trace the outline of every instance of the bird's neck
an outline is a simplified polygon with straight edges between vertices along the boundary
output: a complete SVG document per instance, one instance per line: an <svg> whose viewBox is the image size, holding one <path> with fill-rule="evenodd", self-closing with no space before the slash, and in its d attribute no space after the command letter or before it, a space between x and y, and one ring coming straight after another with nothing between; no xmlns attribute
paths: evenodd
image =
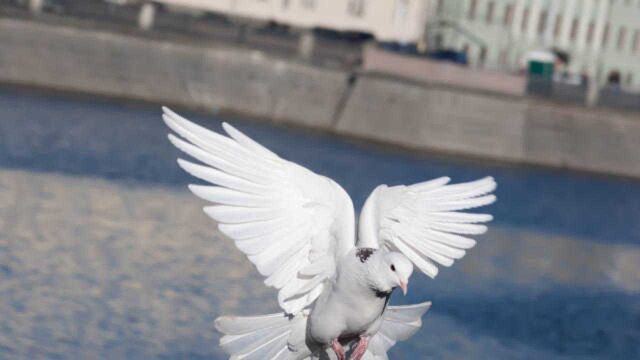
<svg viewBox="0 0 640 360"><path fill-rule="evenodd" d="M367 270L365 276L365 281L368 292L373 296L380 298L385 298L389 296L393 289L388 286L379 275L386 269L382 269L383 263L383 251L376 251L371 257L370 261L367 262Z"/></svg>

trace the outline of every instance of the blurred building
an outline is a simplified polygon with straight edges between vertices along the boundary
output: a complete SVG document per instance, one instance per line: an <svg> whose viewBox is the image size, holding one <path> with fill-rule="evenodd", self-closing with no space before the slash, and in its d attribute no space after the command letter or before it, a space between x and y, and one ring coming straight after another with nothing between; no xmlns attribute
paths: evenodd
<svg viewBox="0 0 640 360"><path fill-rule="evenodd" d="M640 0L456 0L450 1L438 0L427 27L429 47L449 48L467 52L470 63L474 66L515 71L521 69L527 53L534 50L549 49L561 50L569 55L568 71L572 74L595 77L603 84L612 72L619 72L622 86L629 88L640 88Z"/></svg>

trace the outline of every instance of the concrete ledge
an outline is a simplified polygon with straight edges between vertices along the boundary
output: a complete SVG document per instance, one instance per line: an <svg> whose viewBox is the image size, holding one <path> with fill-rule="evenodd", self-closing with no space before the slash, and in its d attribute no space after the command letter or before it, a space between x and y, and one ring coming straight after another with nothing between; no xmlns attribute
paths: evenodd
<svg viewBox="0 0 640 360"><path fill-rule="evenodd" d="M517 96L506 96L410 82L367 74L359 75L354 85L349 84L349 73L270 57L261 52L227 47L200 47L123 35L0 18L0 81L189 106L199 108L228 110L254 117L286 122L417 149L441 151L499 160L579 169L618 175L640 177L640 116L636 113L617 113L567 106L561 106Z"/></svg>
<svg viewBox="0 0 640 360"><path fill-rule="evenodd" d="M109 33L46 25L31 22L0 19L0 81L160 102L165 102L202 108L240 111L251 116L281 119L310 126L329 127L334 113L327 110L336 108L347 85L347 73L267 57L258 51L229 48L203 48Z"/></svg>
<svg viewBox="0 0 640 360"><path fill-rule="evenodd" d="M439 150L516 161L522 160L524 115L527 104L521 100L505 100L500 98L404 83L389 79L363 76L359 79L337 126L338 132L414 147Z"/></svg>
<svg viewBox="0 0 640 360"><path fill-rule="evenodd" d="M525 161L532 163L636 177L640 177L640 116L633 116L624 114L571 108L567 109L541 104L532 104L527 107L524 134L523 152Z"/></svg>
<svg viewBox="0 0 640 360"><path fill-rule="evenodd" d="M525 98L501 97L401 82L391 79L372 76L362 76L359 80L337 125L337 132L422 149L430 149L480 157L629 176L640 177L640 115L607 112L531 101Z"/></svg>

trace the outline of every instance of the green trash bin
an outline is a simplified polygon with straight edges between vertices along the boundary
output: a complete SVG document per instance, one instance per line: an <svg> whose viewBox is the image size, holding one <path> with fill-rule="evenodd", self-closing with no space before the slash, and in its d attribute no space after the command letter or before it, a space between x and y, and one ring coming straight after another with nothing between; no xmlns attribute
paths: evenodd
<svg viewBox="0 0 640 360"><path fill-rule="evenodd" d="M553 86L554 64L553 62L536 59L531 59L528 63L528 73L527 92L532 95L548 97L552 97Z"/></svg>
<svg viewBox="0 0 640 360"><path fill-rule="evenodd" d="M542 78L551 80L553 78L554 68L554 63L550 62L545 62L537 60L530 60L529 63L529 76L533 76L538 78Z"/></svg>

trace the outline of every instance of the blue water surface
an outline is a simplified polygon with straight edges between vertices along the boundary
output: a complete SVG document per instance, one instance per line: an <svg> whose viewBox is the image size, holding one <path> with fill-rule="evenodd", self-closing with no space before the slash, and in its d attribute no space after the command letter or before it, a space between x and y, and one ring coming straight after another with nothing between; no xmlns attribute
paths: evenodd
<svg viewBox="0 0 640 360"><path fill-rule="evenodd" d="M490 175L496 177L498 202L488 209L495 217L494 224L509 234L535 234L541 238L540 249L531 244L532 257L545 256L546 238L558 238L597 257L597 249L628 249L635 252L640 246L640 182L634 179L454 158L414 151L396 149L304 130L174 109L194 121L215 130L221 130L221 121L226 120L281 156L334 179L345 188L358 208L377 184L407 184L447 175L456 183ZM501 277L470 277L456 267L432 281L420 280L425 285L413 291L408 299L393 299L406 302L433 300L436 306L426 315L424 328L409 342L397 345L391 355L439 358L640 358L640 294L634 288L610 286L597 279L577 283L545 275L528 274L536 281L524 283L513 270L521 266L499 252L493 262L505 269ZM182 155L168 143L159 105L130 103L86 97L74 97L6 88L0 90L0 168L24 170L35 173L56 173L80 177L94 177L132 186L149 185L173 188L195 181L176 167L175 158ZM9 268L0 264L0 271L10 278ZM144 352L132 351L132 358L144 358ZM141 349L150 344L133 344L131 349ZM517 236L511 251L518 253ZM491 232L483 240L491 241ZM184 358L183 354L166 357Z"/></svg>

